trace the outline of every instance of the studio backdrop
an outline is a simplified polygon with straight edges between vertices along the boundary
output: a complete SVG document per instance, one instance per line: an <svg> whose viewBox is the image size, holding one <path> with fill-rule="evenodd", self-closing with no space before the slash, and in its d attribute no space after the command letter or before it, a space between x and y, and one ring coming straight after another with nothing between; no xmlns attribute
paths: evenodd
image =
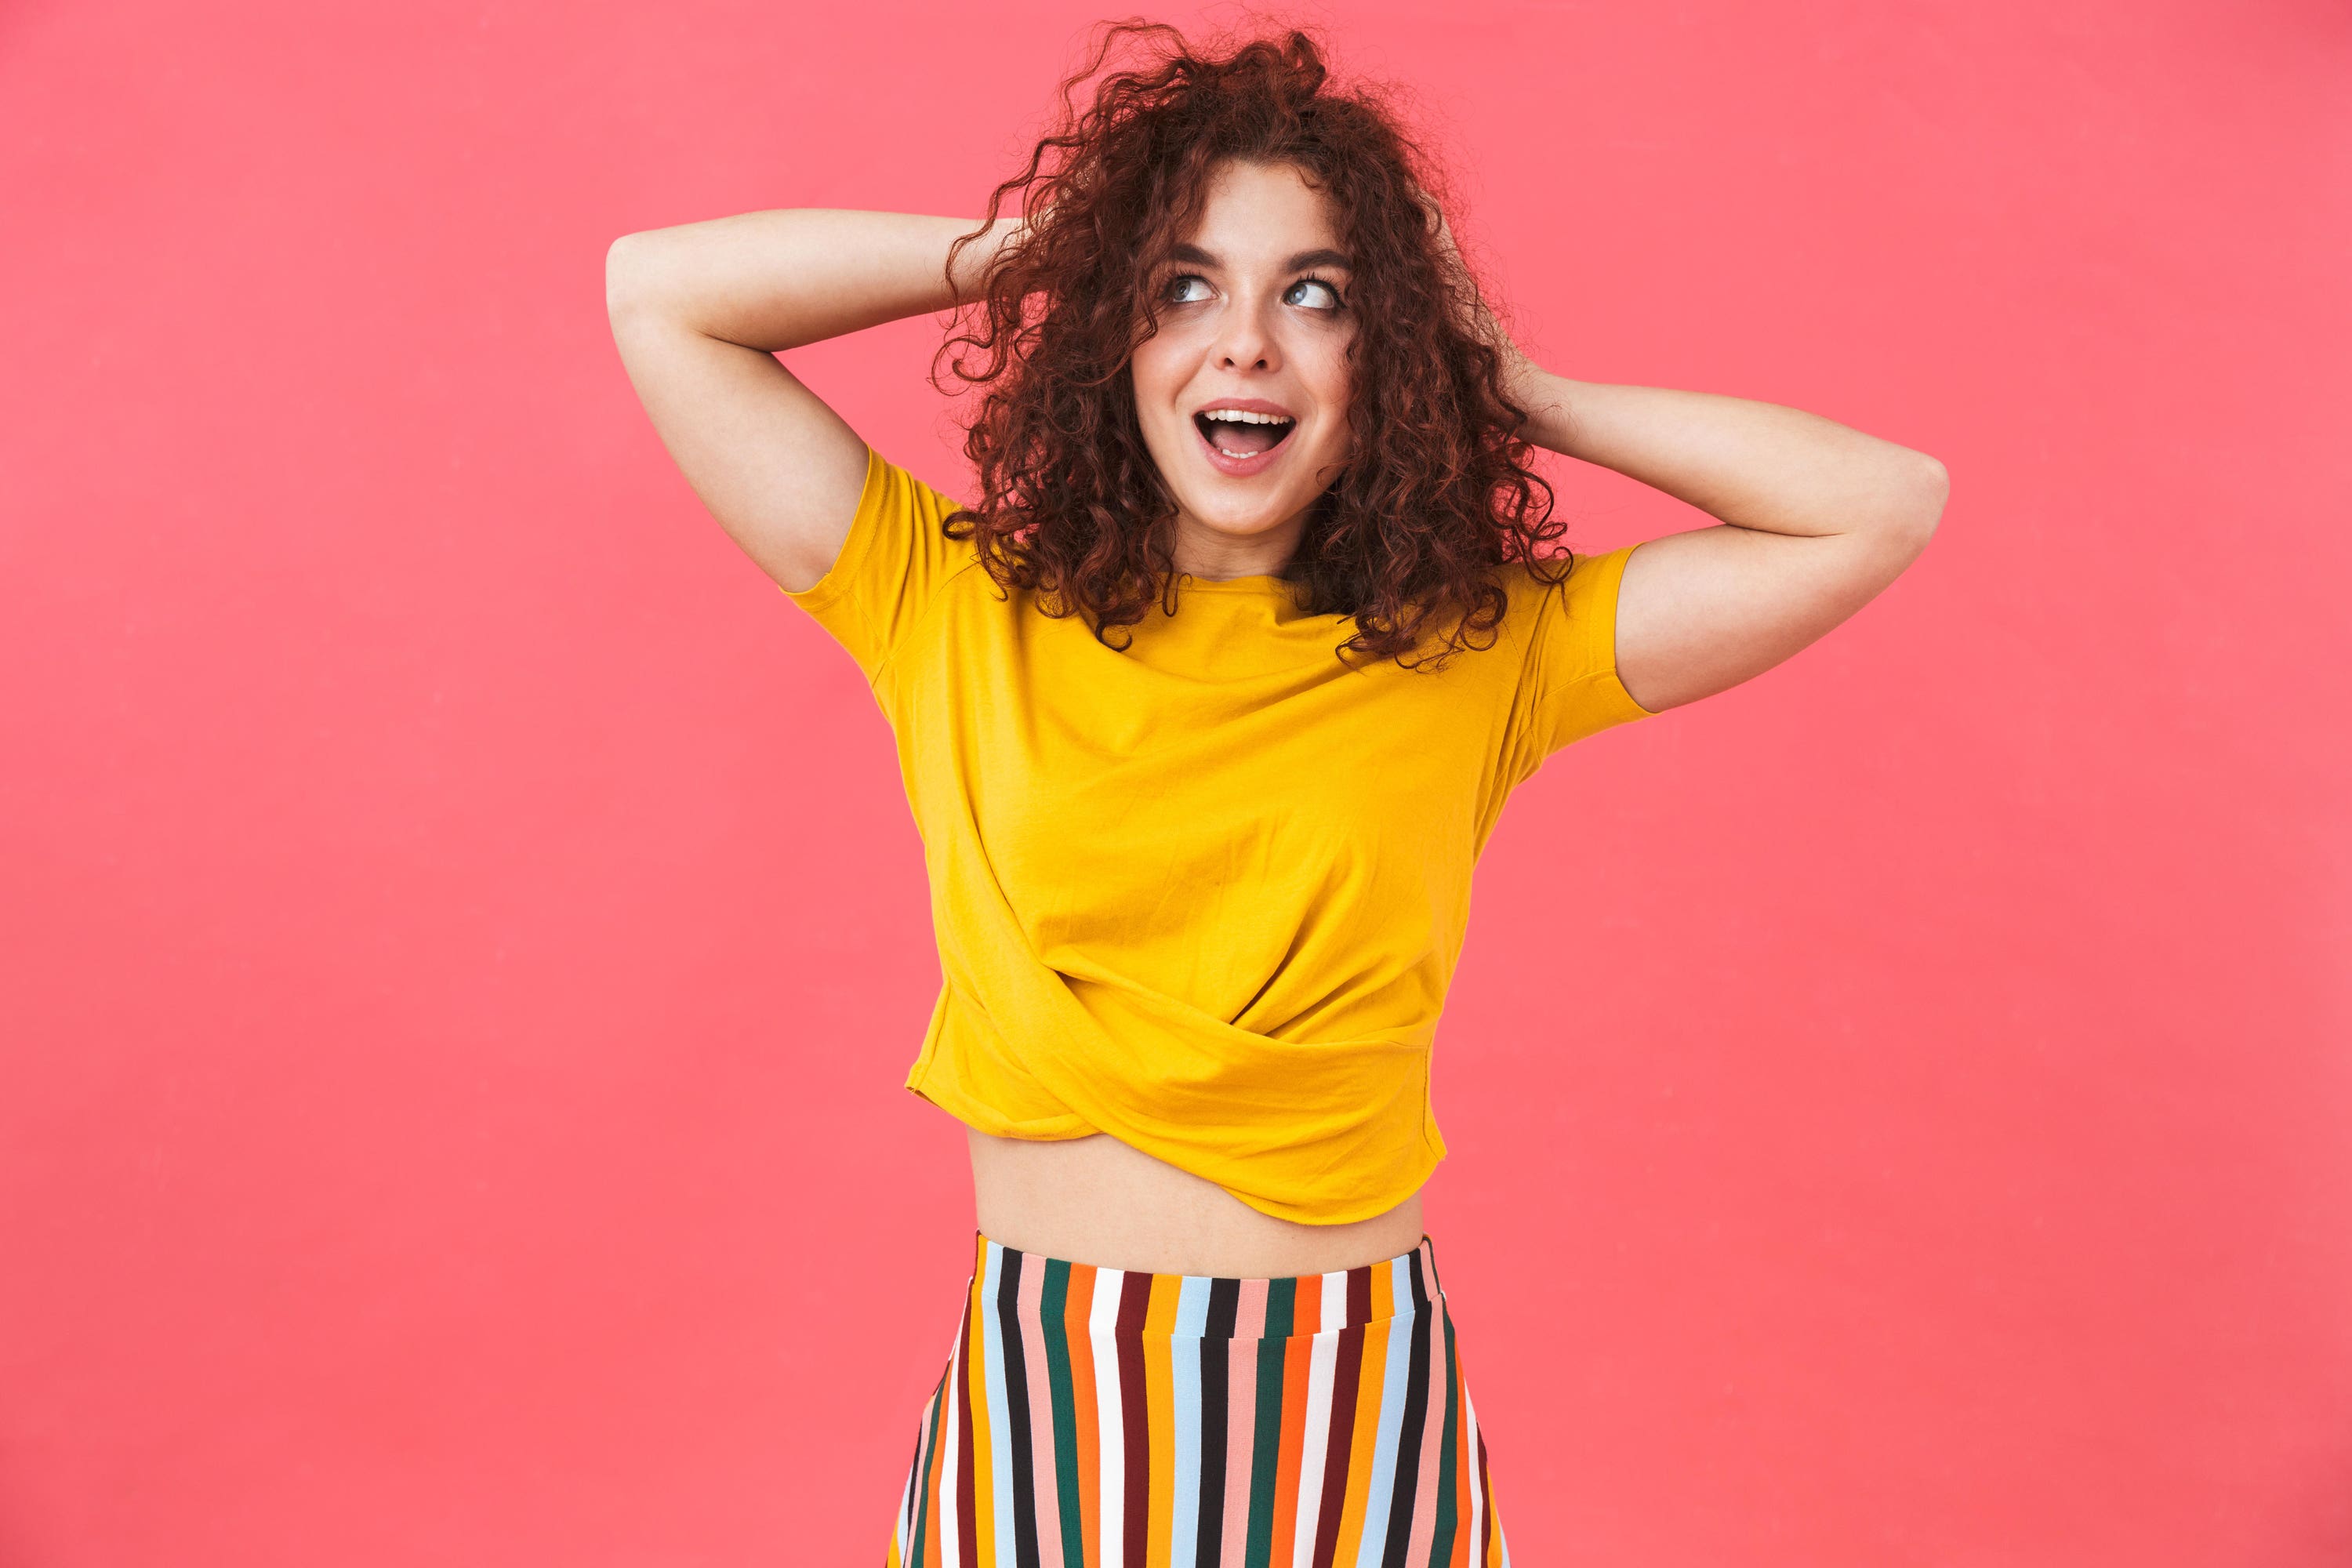
<svg viewBox="0 0 2352 1568"><path fill-rule="evenodd" d="M918 1414L954 1336L973 1223L961 1129L899 1088L940 985L921 858L884 721L849 659L728 541L664 452L619 364L604 310L604 251L620 234L772 206L872 207L971 217L1045 126L1097 13L1073 4L175 5L26 0L0 13L0 1561L13 1568L879 1563ZM1811 410L1941 458L1953 492L1927 554L1838 634L1742 688L1561 752L1516 794L1483 858L1465 956L1436 1039L1435 1107L1451 1148L1427 1201L1517 1562L1683 1567L2328 1568L2352 1561L2352 855L2347 826L2352 27L2324 0L1350 4L1261 15L1318 26L1342 73L1394 82L1465 196L1455 221L1540 363L1574 379L1721 391ZM919 318L786 357L881 453L953 495L967 484L955 406L924 384L942 323ZM1594 552L1709 520L1609 472L1547 457L1573 548ZM1249 12L1155 12L1203 36Z"/></svg>

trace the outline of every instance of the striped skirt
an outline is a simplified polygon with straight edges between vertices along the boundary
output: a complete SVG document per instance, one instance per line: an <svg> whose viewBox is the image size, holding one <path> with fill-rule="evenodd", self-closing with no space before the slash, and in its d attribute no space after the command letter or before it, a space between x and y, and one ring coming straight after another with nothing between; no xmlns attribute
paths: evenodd
<svg viewBox="0 0 2352 1568"><path fill-rule="evenodd" d="M982 1237L954 1350L922 1416L887 1559L890 1568L1509 1568L1488 1476L1486 1446L1468 1394L1430 1242L1385 1262L1310 1277L1251 1279L1125 1272L1023 1253Z"/></svg>

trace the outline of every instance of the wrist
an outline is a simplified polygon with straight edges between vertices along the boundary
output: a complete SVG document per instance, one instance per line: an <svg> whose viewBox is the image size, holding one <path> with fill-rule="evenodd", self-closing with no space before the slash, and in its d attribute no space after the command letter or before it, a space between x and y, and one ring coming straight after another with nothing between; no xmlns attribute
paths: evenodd
<svg viewBox="0 0 2352 1568"><path fill-rule="evenodd" d="M1546 429L1559 408L1564 405L1568 382L1546 371L1514 348L1507 353L1506 385L1511 398L1525 411L1527 418L1520 433L1532 440Z"/></svg>
<svg viewBox="0 0 2352 1568"><path fill-rule="evenodd" d="M1000 217L983 232L980 232L980 219L970 220L957 230L958 240L969 237L969 242L952 253L950 276L955 306L966 304L979 299L1003 247L1017 235L1028 219L1020 214Z"/></svg>

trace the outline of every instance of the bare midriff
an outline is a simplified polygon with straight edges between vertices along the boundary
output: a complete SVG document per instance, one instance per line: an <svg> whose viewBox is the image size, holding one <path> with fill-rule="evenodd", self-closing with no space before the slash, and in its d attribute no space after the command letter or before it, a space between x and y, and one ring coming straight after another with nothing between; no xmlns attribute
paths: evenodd
<svg viewBox="0 0 2352 1568"><path fill-rule="evenodd" d="M1157 1273L1259 1279L1334 1272L1384 1260L1415 1249L1423 1235L1420 1194L1373 1218L1337 1225L1307 1225L1276 1217L1253 1209L1215 1184L1104 1134L1049 1142L999 1138L968 1128L979 1230L983 1236L1015 1250L1099 1267Z"/></svg>

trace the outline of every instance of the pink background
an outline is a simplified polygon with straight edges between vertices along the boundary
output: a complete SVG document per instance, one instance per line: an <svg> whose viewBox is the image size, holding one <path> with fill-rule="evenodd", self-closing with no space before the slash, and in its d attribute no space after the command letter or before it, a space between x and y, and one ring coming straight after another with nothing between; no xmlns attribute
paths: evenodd
<svg viewBox="0 0 2352 1568"><path fill-rule="evenodd" d="M878 1563L919 1408L951 1337L971 1226L960 1130L898 1088L938 984L920 860L883 726L851 665L725 538L671 466L623 375L602 310L603 253L617 234L759 207L838 205L969 216L1040 126L1092 11L1076 5L16 5L0 21L0 205L5 205L0 769L0 1563L65 1565ZM1955 477L1941 534L1909 574L1834 636L1747 687L1564 752L1517 795L1491 847L1436 1068L1450 1159L1429 1205L1518 1563L2313 1567L2352 1560L2352 870L2345 729L2352 27L2324 2L1635 5L1344 6L1341 63L1408 81L1473 200L1458 216L1552 369L1791 403L1937 455ZM791 359L883 451L951 490L965 481L919 319ZM1594 551L1706 521L1611 473L1559 463L1576 545Z"/></svg>

